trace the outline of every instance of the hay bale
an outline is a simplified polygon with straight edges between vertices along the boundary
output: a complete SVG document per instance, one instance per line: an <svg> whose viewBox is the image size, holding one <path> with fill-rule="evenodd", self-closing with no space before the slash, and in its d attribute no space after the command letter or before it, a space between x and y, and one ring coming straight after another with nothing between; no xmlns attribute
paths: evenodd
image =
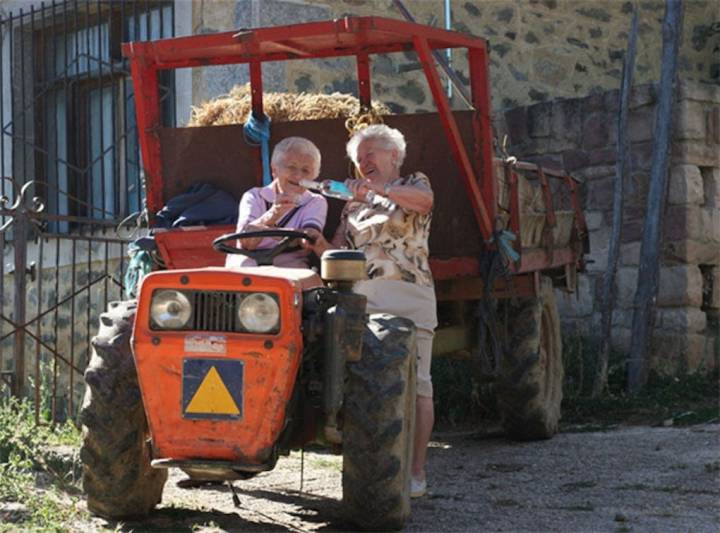
<svg viewBox="0 0 720 533"><path fill-rule="evenodd" d="M280 122L332 118L346 118L356 115L360 108L359 100L354 96L337 92L329 95L301 93L270 93L263 93L263 111L275 122ZM245 123L251 108L250 84L236 86L226 95L193 107L189 126L203 126L237 124ZM385 104L374 102L373 109L377 114L384 115L391 114L390 110Z"/></svg>

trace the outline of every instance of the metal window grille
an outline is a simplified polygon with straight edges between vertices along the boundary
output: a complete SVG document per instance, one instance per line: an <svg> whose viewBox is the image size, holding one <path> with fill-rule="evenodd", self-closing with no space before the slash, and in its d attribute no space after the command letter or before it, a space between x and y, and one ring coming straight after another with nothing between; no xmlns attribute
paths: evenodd
<svg viewBox="0 0 720 533"><path fill-rule="evenodd" d="M4 255L0 264L0 395L34 396L36 419L57 421L76 414L83 391L82 373L89 358L91 336L97 331L98 317L109 301L123 298L122 275L126 266L127 236L115 234L116 223L143 206L142 169L137 138L133 90L127 63L120 55L120 42L173 36L174 2L153 0L54 0L22 4L16 12L6 13L0 8L0 198L0 241L0 250ZM174 79L169 75L161 80L165 125L174 126ZM37 195L45 207L39 211L32 197Z"/></svg>

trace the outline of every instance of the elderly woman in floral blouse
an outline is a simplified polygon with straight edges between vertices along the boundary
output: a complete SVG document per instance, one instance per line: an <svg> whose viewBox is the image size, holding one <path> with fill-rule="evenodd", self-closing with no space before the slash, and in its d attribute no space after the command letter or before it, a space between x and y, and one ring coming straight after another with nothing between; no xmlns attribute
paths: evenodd
<svg viewBox="0 0 720 533"><path fill-rule="evenodd" d="M347 203L341 217L340 225L330 244L317 232L311 232L316 239L315 244L306 244L319 256L329 248L349 248L363 250L367 260L368 280L356 284L355 291L367 295L367 309L369 313L384 312L411 319L416 325L418 353L416 411L411 484L411 497L422 497L427 491L425 471L426 451L434 422L433 393L430 371L433 334L437 324L435 293L428 260L428 241L433 204L433 193L428 178L419 171L404 176L399 172L405 156L406 142L401 132L385 125L373 125L357 132L347 144L347 152L363 178L349 183L355 199ZM375 200L379 196L385 199L379 202Z"/></svg>

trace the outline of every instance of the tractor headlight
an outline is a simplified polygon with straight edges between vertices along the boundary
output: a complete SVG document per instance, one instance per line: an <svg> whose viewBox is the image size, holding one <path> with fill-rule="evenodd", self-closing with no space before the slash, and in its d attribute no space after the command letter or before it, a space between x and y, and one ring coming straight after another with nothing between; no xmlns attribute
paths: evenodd
<svg viewBox="0 0 720 533"><path fill-rule="evenodd" d="M275 298L268 294L264 293L254 293L243 298L238 308L238 318L243 328L249 332L254 333L266 333L277 329L280 317L279 306Z"/></svg>
<svg viewBox="0 0 720 533"><path fill-rule="evenodd" d="M181 292L176 290L166 289L156 291L153 295L150 311L151 319L158 328L165 329L181 329L186 326L192 314L192 307L187 296Z"/></svg>

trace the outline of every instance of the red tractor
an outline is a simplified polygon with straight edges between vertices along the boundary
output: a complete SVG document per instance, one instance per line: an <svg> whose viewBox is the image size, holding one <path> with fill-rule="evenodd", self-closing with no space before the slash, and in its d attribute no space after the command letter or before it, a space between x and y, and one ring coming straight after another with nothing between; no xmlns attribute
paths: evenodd
<svg viewBox="0 0 720 533"><path fill-rule="evenodd" d="M233 227L200 227L156 232L155 238L167 269L146 275L136 301L115 303L103 316L85 377L88 387L82 408L84 481L90 511L112 519L147 514L160 502L169 467L178 467L197 480L243 480L274 467L278 456L311 443L325 443L343 454L343 507L349 521L363 529L401 529L410 513L409 471L415 401L414 368L414 326L406 319L385 315L366 315L364 297L352 293L352 282L365 277L364 257L357 251L334 251L323 256L320 277L314 270L274 268L271 259L304 233L288 230L272 230L280 240L274 250L246 251L235 247L236 240L259 234L233 234ZM243 142L242 125L170 128L162 126L157 78L161 70L247 62L250 67L253 113L263 114L262 62L344 56L356 57L360 104L371 106L370 62L372 54L415 51L424 69L438 113L384 116L385 122L403 131L408 139L407 167L420 169L431 177L436 199L430 246L441 324L435 336L435 353L466 352L474 354L483 379L495 393L508 435L520 439L548 438L557 431L562 395L562 351L553 283L572 290L577 269L581 268L586 232L573 179L563 173L493 157L486 41L471 36L382 17L352 17L333 21L125 44L122 51L131 63L150 214L193 183L206 182L239 196L260 181L259 150ZM325 155L322 172L339 177L347 174L347 161L340 157L346 136L342 119L273 123L273 140L299 134L312 140ZM464 48L468 53L472 110L451 112L432 58L433 49ZM506 318L504 350L488 350L488 321L477 319L477 309ZM251 268L224 268L225 253L251 253L260 266ZM524 210L523 190L535 191L540 201ZM327 234L337 225L338 204L329 212Z"/></svg>

